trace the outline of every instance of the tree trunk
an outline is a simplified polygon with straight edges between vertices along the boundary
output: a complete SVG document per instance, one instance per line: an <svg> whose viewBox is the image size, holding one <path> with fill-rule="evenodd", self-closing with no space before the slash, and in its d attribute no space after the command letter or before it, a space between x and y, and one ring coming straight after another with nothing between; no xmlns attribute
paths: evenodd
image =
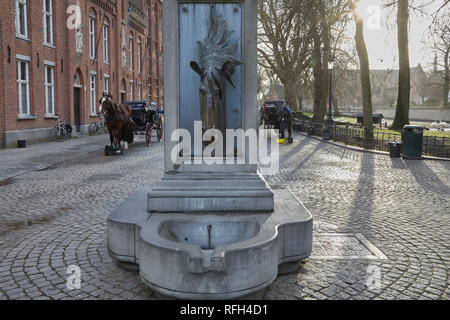
<svg viewBox="0 0 450 320"><path fill-rule="evenodd" d="M340 116L340 114L338 102L337 98L336 98L334 94L333 99L333 106L334 116Z"/></svg>
<svg viewBox="0 0 450 320"><path fill-rule="evenodd" d="M449 97L448 99L449 91L450 74L449 57L450 49L447 49L447 50L444 57L445 59L445 63L444 61L445 66L444 75L443 95L443 108L445 109L449 108Z"/></svg>
<svg viewBox="0 0 450 320"><path fill-rule="evenodd" d="M354 11L354 16L356 24L356 29L355 38L356 48L358 55L360 63L360 71L362 92L363 114L364 128L365 132L369 138L373 138L373 130L372 109L371 88L370 77L369 62L368 55L364 38L363 27L363 20L358 17Z"/></svg>
<svg viewBox="0 0 450 320"><path fill-rule="evenodd" d="M399 63L399 84L397 102L397 107L394 121L391 129L402 129L405 125L409 124L410 89L410 68L408 44L408 21L409 19L408 0L398 0L397 26L398 32Z"/></svg>
<svg viewBox="0 0 450 320"><path fill-rule="evenodd" d="M314 121L316 122L323 123L326 114L328 109L327 106L328 105L330 85L329 80L330 72L328 68L329 56L328 52L323 53L323 61L322 82L321 86L322 88L320 102L320 106L319 110L315 115Z"/></svg>
<svg viewBox="0 0 450 320"><path fill-rule="evenodd" d="M285 104L290 106L291 110L294 111L298 111L297 94L297 88L295 84L295 81L289 81L289 80L284 83L284 88Z"/></svg>
<svg viewBox="0 0 450 320"><path fill-rule="evenodd" d="M319 111L315 114L314 119L315 122L324 123L324 118L327 112L327 107L329 95L330 85L328 64L331 53L330 36L330 27L326 18L324 7L323 4L320 9L321 19L321 27L322 31L321 38L323 42L324 47L322 57L322 77L320 103Z"/></svg>

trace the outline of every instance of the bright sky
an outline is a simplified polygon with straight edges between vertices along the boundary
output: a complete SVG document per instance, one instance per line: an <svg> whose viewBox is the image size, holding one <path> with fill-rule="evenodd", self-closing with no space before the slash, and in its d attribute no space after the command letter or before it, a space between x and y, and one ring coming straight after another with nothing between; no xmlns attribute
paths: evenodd
<svg viewBox="0 0 450 320"><path fill-rule="evenodd" d="M365 28L364 33L371 69L398 69L398 55L397 36L396 19L397 9L388 8L382 8L386 0L361 0L358 11L364 20ZM410 15L409 43L410 63L410 67L415 67L420 63L424 69L432 69L434 58L434 54L426 47L431 45L423 43L428 38L427 29L431 22L431 18L411 10ZM434 12L439 6L439 2L430 6L426 10L430 13ZM353 38L354 34L354 25L353 21L348 29L348 35Z"/></svg>

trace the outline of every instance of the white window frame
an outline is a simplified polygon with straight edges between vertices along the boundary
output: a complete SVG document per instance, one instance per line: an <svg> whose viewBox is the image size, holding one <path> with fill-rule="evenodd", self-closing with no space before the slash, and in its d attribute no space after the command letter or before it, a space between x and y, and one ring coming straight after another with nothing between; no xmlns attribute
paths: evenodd
<svg viewBox="0 0 450 320"><path fill-rule="evenodd" d="M129 71L132 72L133 72L133 63L134 65L133 56L133 51L134 39L132 35L130 35L129 38Z"/></svg>
<svg viewBox="0 0 450 320"><path fill-rule="evenodd" d="M51 117L55 115L55 93L54 95L55 87L55 65L53 64L45 64L44 67L44 87L45 91L44 95L45 99L45 108L46 106L45 112L46 110L45 116L47 117ZM49 110L48 99L48 95L49 87L51 91L52 110ZM48 69L50 69L51 70L52 82L48 82Z"/></svg>
<svg viewBox="0 0 450 320"><path fill-rule="evenodd" d="M53 9L52 0L49 0L49 8L46 8L46 0L43 0L43 26L44 40L44 44L53 46ZM47 28L49 28L50 34L50 39L47 39ZM49 17L49 21L50 25L48 27L47 22L47 17Z"/></svg>
<svg viewBox="0 0 450 320"><path fill-rule="evenodd" d="M133 94L134 96L134 82L135 81L131 80L130 81L129 91L130 101L133 101L134 97Z"/></svg>
<svg viewBox="0 0 450 320"><path fill-rule="evenodd" d="M103 25L103 50L104 62L105 64L109 64L109 24L105 21Z"/></svg>
<svg viewBox="0 0 450 320"><path fill-rule="evenodd" d="M28 39L27 20L27 4L26 0L15 0L15 28L16 36L20 38ZM19 4L22 4L24 8L24 21L21 21L20 18ZM22 25L23 24L24 33L22 34L20 30Z"/></svg>
<svg viewBox="0 0 450 320"><path fill-rule="evenodd" d="M27 59L15 59L17 60L16 64L17 79L18 108L18 113L19 117L28 117L30 114L30 99L29 90L30 86L29 79L30 81L29 70L30 59L29 58ZM22 113L21 111L23 110L22 103L23 103L22 98L22 85L25 84L26 86L26 94L27 98L26 113ZM22 63L25 63L26 73L26 79L24 80L20 79L22 72Z"/></svg>
<svg viewBox="0 0 450 320"><path fill-rule="evenodd" d="M110 76L108 74L104 74L104 91L107 93L109 93L110 89Z"/></svg>
<svg viewBox="0 0 450 320"><path fill-rule="evenodd" d="M141 41L142 40L138 39L137 44L137 70L138 74L141 74L141 52L142 46Z"/></svg>
<svg viewBox="0 0 450 320"><path fill-rule="evenodd" d="M95 72L91 72L90 75L89 87L90 91L90 110L91 116L95 116L97 115L96 100L96 80L97 76Z"/></svg>
<svg viewBox="0 0 450 320"><path fill-rule="evenodd" d="M142 85L139 81L138 83L137 90L137 96L138 94L137 100L142 100Z"/></svg>
<svg viewBox="0 0 450 320"><path fill-rule="evenodd" d="M90 58L91 60L95 60L95 52L96 48L95 47L95 27L96 19L95 15L91 14L89 16L89 50Z"/></svg>
<svg viewBox="0 0 450 320"><path fill-rule="evenodd" d="M157 79L158 77L158 53L156 52L155 51L154 67L153 65L154 71L153 69L154 73L154 78Z"/></svg>

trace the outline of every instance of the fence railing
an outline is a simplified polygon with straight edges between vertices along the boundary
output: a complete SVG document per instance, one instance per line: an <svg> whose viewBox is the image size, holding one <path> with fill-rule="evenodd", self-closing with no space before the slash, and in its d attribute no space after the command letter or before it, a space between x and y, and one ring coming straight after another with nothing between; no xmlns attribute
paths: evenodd
<svg viewBox="0 0 450 320"><path fill-rule="evenodd" d="M398 133L375 131L372 133L367 132L362 128L357 128L349 125L343 126L338 125L331 128L331 139L337 141L350 145L358 146L358 147L389 152L389 142L402 142L402 135ZM450 158L450 137L427 136L423 136L423 154L438 157ZM313 135L323 137L324 125L320 124L315 124L305 121L299 121L294 124L294 131L305 132L309 135Z"/></svg>

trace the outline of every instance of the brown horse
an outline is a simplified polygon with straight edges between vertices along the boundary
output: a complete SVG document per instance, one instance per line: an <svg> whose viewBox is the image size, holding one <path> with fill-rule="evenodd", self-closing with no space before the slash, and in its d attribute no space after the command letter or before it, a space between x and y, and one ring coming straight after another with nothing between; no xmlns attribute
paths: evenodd
<svg viewBox="0 0 450 320"><path fill-rule="evenodd" d="M103 95L99 102L100 104L100 113L104 112L105 116L106 125L110 134L110 138L111 146L117 148L121 147L121 141L131 142L131 130L130 125L128 119L130 119L131 112L128 106L121 104L116 104L111 94L103 93Z"/></svg>

